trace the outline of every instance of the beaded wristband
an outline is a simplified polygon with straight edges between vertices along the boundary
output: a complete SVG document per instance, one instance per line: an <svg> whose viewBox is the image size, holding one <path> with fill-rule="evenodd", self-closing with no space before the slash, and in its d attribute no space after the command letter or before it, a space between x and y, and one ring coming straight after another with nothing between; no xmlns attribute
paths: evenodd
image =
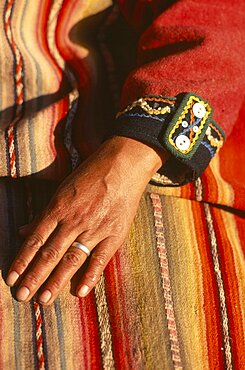
<svg viewBox="0 0 245 370"><path fill-rule="evenodd" d="M182 185L188 182L196 180L206 168L212 158L219 150L222 146L225 139L225 134L218 124L211 119L212 115L212 108L205 100L193 93L187 93L172 97L166 97L159 95L147 95L135 101L117 114L116 123L112 129L112 135L124 136L133 138L168 151L172 154L167 161L154 177L154 181L167 185Z"/></svg>

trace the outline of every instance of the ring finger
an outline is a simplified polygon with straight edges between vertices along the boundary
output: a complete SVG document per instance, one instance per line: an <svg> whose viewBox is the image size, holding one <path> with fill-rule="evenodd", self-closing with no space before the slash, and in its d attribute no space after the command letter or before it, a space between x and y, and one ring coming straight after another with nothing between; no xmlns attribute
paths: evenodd
<svg viewBox="0 0 245 370"><path fill-rule="evenodd" d="M97 243L95 242L84 242L82 239L82 234L76 240L69 248L63 256L58 265L50 277L45 285L44 289L40 295L38 299L40 303L45 304L51 304L55 299L59 293L62 288L70 281L73 276L81 267L84 263L88 257L90 253Z"/></svg>

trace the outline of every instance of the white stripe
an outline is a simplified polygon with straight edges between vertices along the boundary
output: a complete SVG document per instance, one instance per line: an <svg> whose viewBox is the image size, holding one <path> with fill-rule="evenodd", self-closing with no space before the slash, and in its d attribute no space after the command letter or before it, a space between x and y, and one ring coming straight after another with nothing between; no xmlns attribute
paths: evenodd
<svg viewBox="0 0 245 370"><path fill-rule="evenodd" d="M107 370L111 370L115 369L115 366L113 356L112 344L111 329L107 302L105 290L105 278L103 273L100 280L96 286L95 289L96 306L97 310L99 326L100 334L100 340L102 357L103 369Z"/></svg>
<svg viewBox="0 0 245 370"><path fill-rule="evenodd" d="M212 216L210 210L210 206L205 202L204 207L208 228L211 245L211 250L213 261L213 265L215 273L218 289L221 312L221 317L223 333L224 347L226 366L227 370L232 370L233 366L232 365L232 360L230 340L229 333L229 324L227 311L226 307L226 303L225 294L222 276L220 266L218 254L217 241L213 224Z"/></svg>

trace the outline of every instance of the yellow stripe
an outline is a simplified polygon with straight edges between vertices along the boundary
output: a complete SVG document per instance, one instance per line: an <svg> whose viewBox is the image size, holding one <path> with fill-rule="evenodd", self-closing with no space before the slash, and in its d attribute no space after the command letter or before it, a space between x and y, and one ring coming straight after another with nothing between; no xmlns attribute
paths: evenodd
<svg viewBox="0 0 245 370"><path fill-rule="evenodd" d="M243 333L245 333L245 293L244 295L245 289L245 264L244 255L241 243L245 241L240 240L236 226L235 218L232 213L221 210L221 214L223 219L227 236L231 244L234 258L234 263L238 284L238 296L239 298L242 317L243 327Z"/></svg>
<svg viewBox="0 0 245 370"><path fill-rule="evenodd" d="M175 310L175 314L180 341L184 345L181 349L183 364L186 369L194 369L198 370L208 368L208 355L206 347L205 322L205 317L203 309L204 301L204 296L202 278L201 262L196 239L196 232L202 232L199 230L195 230L191 205L191 201L177 198L163 197L162 199L163 203L166 244L168 248L169 263L169 267L172 285L172 291Z"/></svg>
<svg viewBox="0 0 245 370"><path fill-rule="evenodd" d="M151 201L148 193L141 200L139 208L133 225L131 229L129 242L124 250L125 258L130 269L128 279L125 283L127 287L127 305L125 309L133 311L135 331L134 335L137 336L138 345L141 349L141 365L148 369L158 369L160 364L162 369L171 369L172 363L167 325L167 320L163 309L164 305L161 276L160 272L158 254L157 254L155 233L152 233L154 225L154 220Z"/></svg>

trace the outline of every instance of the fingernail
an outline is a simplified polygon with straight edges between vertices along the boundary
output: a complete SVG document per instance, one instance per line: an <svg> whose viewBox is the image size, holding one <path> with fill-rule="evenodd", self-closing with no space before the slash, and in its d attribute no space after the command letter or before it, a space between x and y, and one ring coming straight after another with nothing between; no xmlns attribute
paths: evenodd
<svg viewBox="0 0 245 370"><path fill-rule="evenodd" d="M89 287L86 285L82 286L78 291L78 295L81 297L85 297L87 294L89 290Z"/></svg>
<svg viewBox="0 0 245 370"><path fill-rule="evenodd" d="M45 290L39 297L39 299L38 299L40 303L47 303L50 299L52 294L51 293L49 290Z"/></svg>
<svg viewBox="0 0 245 370"><path fill-rule="evenodd" d="M24 286L22 287L17 291L16 296L19 301L25 301L29 295L30 294L30 290L26 287Z"/></svg>
<svg viewBox="0 0 245 370"><path fill-rule="evenodd" d="M11 271L6 280L6 284L11 287L14 286L15 283L19 277L19 274L15 271Z"/></svg>

